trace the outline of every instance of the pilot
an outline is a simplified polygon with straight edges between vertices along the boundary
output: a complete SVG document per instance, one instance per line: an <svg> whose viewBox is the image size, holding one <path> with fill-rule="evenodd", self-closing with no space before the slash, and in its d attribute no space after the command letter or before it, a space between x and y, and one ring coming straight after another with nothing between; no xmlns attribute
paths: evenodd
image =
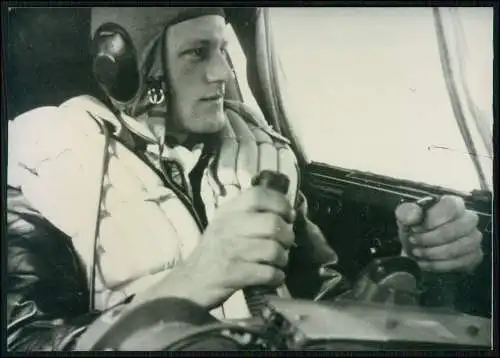
<svg viewBox="0 0 500 358"><path fill-rule="evenodd" d="M57 107L39 107L22 114L9 124L7 223L8 239L8 278L7 299L8 347L10 351L65 350L84 349L77 344L89 327L101 324L108 311L120 306L125 312L158 298L170 298L164 312L166 319L187 320L194 326L216 320L247 317L248 311L241 289L256 285L279 287L293 274L293 268L317 270L322 264L338 260L317 227L308 219L306 198L300 193L296 159L287 140L269 127L263 118L242 103L225 100L225 86L232 78L233 72L226 56L225 15L221 8L96 8L92 10L93 72L107 97L106 104L88 95L72 98ZM402 204L395 213L403 244L411 242L412 253L423 269L436 272L460 271L472 272L482 259L481 235L477 228L478 217L466 209L461 198L446 195L428 213L422 225L412 229L422 218L422 211L415 204ZM252 186L252 177L265 169L282 172L291 180L288 192L284 195L265 188ZM214 341L202 349L231 349L231 343Z"/></svg>

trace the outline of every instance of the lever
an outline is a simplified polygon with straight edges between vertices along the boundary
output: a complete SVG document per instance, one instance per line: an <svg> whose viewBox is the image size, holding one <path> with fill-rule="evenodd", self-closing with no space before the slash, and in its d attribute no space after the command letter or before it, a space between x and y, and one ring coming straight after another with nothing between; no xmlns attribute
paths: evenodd
<svg viewBox="0 0 500 358"><path fill-rule="evenodd" d="M271 295L275 296L278 295L277 290L269 287L261 286L247 287L243 291L249 309L252 316L257 317L261 315L266 304L266 296ZM288 191L289 185L290 183L288 177L282 173L264 170L252 179L252 185L265 187L276 191L285 195Z"/></svg>
<svg viewBox="0 0 500 358"><path fill-rule="evenodd" d="M454 309L455 301L455 292L457 280L457 275L453 273L435 273L423 271L422 274L422 283L426 289L430 289L432 294L428 296L425 303L428 305L443 307L452 310ZM431 195L420 199L415 202L422 209L423 213L421 222L418 224L422 224L429 210L440 200L440 196Z"/></svg>

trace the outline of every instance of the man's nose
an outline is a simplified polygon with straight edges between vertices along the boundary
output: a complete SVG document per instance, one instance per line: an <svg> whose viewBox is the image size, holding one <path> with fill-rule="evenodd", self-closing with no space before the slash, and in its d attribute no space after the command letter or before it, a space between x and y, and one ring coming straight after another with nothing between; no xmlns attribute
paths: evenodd
<svg viewBox="0 0 500 358"><path fill-rule="evenodd" d="M206 74L206 78L210 83L215 82L226 82L234 77L234 73L228 61L225 53L220 53L215 56L209 64L207 70Z"/></svg>

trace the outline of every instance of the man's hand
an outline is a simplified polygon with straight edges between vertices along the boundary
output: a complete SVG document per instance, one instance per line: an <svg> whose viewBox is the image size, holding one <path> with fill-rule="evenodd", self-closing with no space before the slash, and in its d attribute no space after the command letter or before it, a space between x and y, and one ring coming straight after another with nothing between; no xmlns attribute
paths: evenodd
<svg viewBox="0 0 500 358"><path fill-rule="evenodd" d="M482 260L483 254L481 245L482 239L482 233L477 229L478 219L477 214L466 209L462 199L455 196L443 196L440 201L428 210L426 217L422 220L423 211L416 203L406 203L399 205L395 212L398 225L400 239L407 254L415 258L422 269L427 271L442 272L462 271L471 272Z"/></svg>
<svg viewBox="0 0 500 358"><path fill-rule="evenodd" d="M216 215L205 231L200 243L187 260L176 268L148 294L152 296L175 296L189 299L209 309L216 307L236 291L245 287L257 285L267 285L277 287L285 281L284 269L288 261L288 250L294 242L293 224L295 213L285 196L272 190L254 186L219 208Z"/></svg>

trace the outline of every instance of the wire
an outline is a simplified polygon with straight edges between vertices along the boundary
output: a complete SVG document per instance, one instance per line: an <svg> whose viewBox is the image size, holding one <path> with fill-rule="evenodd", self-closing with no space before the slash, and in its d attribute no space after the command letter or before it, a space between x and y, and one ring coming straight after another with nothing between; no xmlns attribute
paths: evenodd
<svg viewBox="0 0 500 358"><path fill-rule="evenodd" d="M475 168L482 190L488 190L488 186L486 180L484 172L478 159L478 155L477 150L466 122L466 120L460 99L457 90L457 84L455 80L453 69L451 66L450 55L445 35L444 26L439 9L434 7L433 11L434 21L442 70L448 93L457 124L466 146L468 150L472 155L470 157Z"/></svg>
<svg viewBox="0 0 500 358"><path fill-rule="evenodd" d="M103 185L107 169L109 157L109 149L110 135L105 123L102 119L95 116L91 113L87 111L87 112L98 124L104 136L103 155L100 165L99 187L99 191L96 206L95 220L93 228L93 231L91 256L87 274L89 282L89 310L91 313L94 309L95 301L95 281L96 271L97 249L98 240L101 217L101 204L104 192L104 187Z"/></svg>

